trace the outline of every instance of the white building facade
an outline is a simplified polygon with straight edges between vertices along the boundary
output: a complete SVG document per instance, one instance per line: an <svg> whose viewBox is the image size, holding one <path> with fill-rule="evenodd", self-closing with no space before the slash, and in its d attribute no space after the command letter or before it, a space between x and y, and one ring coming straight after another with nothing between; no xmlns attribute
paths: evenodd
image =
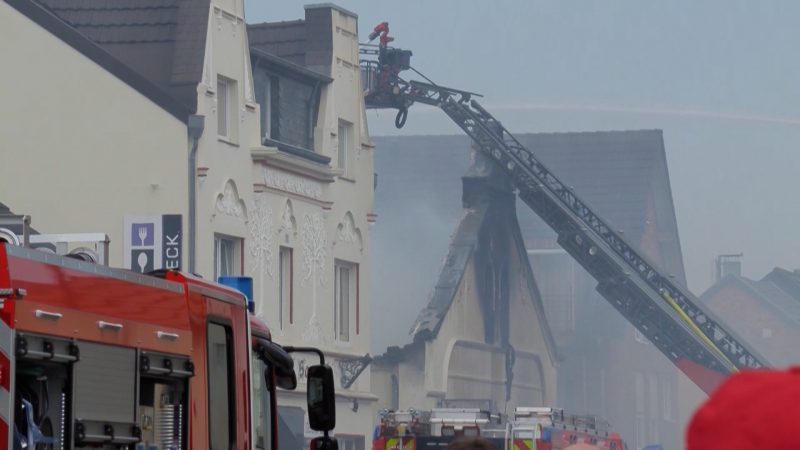
<svg viewBox="0 0 800 450"><path fill-rule="evenodd" d="M306 8L307 68L326 80L318 85L315 104L309 104L311 145L299 153L263 140L270 115L257 101L243 0L149 3L136 21L152 21L148 28L114 15L119 10L109 0L107 21L82 6L51 2L48 12L29 0L12 0L21 8L36 7L44 21L73 37L67 38L37 23L5 2L0 3L0 25L26 40L23 47L2 43L2 57L25 70L4 76L2 115L1 131L4 156L19 162L14 168L5 164L0 177L1 200L15 211L32 215L40 232L104 232L111 238L110 265L144 272L163 267L180 267L212 280L222 276L252 276L255 313L270 325L275 341L285 345L322 347L336 375L339 402L337 428L344 450L368 447L374 420L367 358L369 347L369 226L374 220L372 147L367 129L358 66L357 15L329 3ZM295 356L300 382L297 392L280 392L280 405L305 408L304 368L316 362L311 354ZM116 26L141 33L140 45L115 38ZM20 190L18 173L41 175ZM174 24L161 18L174 13ZM81 41L83 53L69 39ZM39 122L42 128L19 126ZM47 50L28 54L33 47ZM306 439L315 434L305 429Z"/></svg>

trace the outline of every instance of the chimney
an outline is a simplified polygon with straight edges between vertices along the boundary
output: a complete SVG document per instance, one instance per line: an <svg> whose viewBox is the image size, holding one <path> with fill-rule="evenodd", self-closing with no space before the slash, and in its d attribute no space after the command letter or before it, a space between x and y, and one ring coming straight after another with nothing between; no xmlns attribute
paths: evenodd
<svg viewBox="0 0 800 450"><path fill-rule="evenodd" d="M716 262L716 277L715 282L719 281L727 275L730 274L737 276L741 276L742 272L741 271L743 253L737 254L726 254L718 255Z"/></svg>
<svg viewBox="0 0 800 450"><path fill-rule="evenodd" d="M357 14L331 3L305 5L306 43L305 64L307 68L332 77L332 68L334 61L334 37L337 32L337 27L341 27L344 33L357 33L357 29L351 29L353 21L357 21ZM353 19L348 27L343 25L343 21L348 21L348 17ZM358 64L357 39L355 48L356 60L354 64Z"/></svg>

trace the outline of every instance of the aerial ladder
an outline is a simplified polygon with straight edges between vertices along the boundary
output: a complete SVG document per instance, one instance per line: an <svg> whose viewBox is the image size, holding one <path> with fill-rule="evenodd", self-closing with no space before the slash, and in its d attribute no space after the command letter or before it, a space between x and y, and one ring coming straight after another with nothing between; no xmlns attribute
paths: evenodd
<svg viewBox="0 0 800 450"><path fill-rule="evenodd" d="M535 153L525 147L493 116L474 99L478 94L437 85L410 66L411 51L388 47L388 23L383 22L370 37L381 35L380 45L362 44L361 70L365 88L365 104L368 109L398 109L395 124L400 129L405 123L410 105L417 103L438 107L474 141L476 147L491 158L512 182L521 200L557 233L559 244L586 270L598 281L597 291L699 387L708 394L730 374L743 369L757 369L770 366L767 361L701 303L687 288L677 283L631 245L569 187L536 158ZM410 68L428 81L406 81L399 73Z"/></svg>

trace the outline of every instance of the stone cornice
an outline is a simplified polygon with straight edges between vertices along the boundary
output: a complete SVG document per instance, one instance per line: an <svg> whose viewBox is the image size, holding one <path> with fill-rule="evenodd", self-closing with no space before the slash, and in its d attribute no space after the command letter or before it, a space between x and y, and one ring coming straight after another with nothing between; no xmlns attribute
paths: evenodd
<svg viewBox="0 0 800 450"><path fill-rule="evenodd" d="M251 157L254 163L261 163L288 171L301 176L305 176L324 183L330 183L334 181L336 177L342 174L341 170L335 169L295 157L279 150L275 147L258 146L251 148Z"/></svg>

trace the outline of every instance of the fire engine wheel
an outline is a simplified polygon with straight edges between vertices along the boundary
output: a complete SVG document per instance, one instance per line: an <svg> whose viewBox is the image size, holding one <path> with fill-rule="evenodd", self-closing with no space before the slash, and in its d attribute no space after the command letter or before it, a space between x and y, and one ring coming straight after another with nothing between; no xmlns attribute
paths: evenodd
<svg viewBox="0 0 800 450"><path fill-rule="evenodd" d="M398 112L395 119L395 124L396 128L400 129L401 128L405 125L408 115L408 109L405 107L401 107L398 111Z"/></svg>

